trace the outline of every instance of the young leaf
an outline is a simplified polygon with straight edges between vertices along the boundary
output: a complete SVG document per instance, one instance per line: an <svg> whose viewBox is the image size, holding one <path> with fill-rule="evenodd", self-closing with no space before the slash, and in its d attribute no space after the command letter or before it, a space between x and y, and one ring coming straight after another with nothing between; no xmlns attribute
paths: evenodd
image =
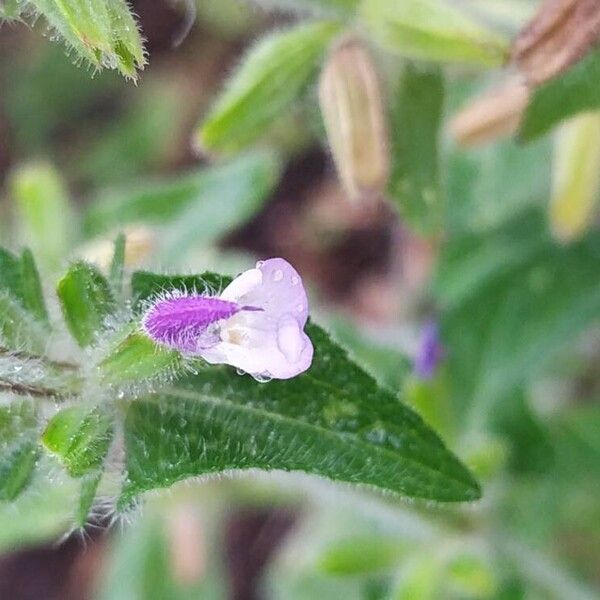
<svg viewBox="0 0 600 600"><path fill-rule="evenodd" d="M40 354L44 352L46 346L47 336L47 330L36 321L35 321L30 313L23 308L21 303L16 300L13 296L4 292L0 289L0 340L12 349L19 350L25 350L36 354Z"/></svg>
<svg viewBox="0 0 600 600"><path fill-rule="evenodd" d="M92 510L100 482L102 478L103 472L100 470L93 471L83 476L80 480L79 501L75 513L75 524L79 527L84 527L88 522L89 517Z"/></svg>
<svg viewBox="0 0 600 600"><path fill-rule="evenodd" d="M24 401L0 407L0 501L12 501L21 493L30 482L38 456L37 431L37 415L32 402Z"/></svg>
<svg viewBox="0 0 600 600"><path fill-rule="evenodd" d="M264 134L266 128L295 102L316 73L320 61L331 39L339 29L339 24L323 21L316 21L276 33L264 38L251 50L219 99L202 123L196 137L196 141L200 148L213 152L234 153L246 147Z"/></svg>
<svg viewBox="0 0 600 600"><path fill-rule="evenodd" d="M57 292L66 322L72 335L82 347L92 344L98 332L104 329L106 317L111 314L115 307L115 302L108 283L95 266L84 262L78 262L73 264L67 273L59 282Z"/></svg>
<svg viewBox="0 0 600 600"><path fill-rule="evenodd" d="M21 225L26 243L30 245L43 267L54 272L59 268L69 249L69 243L73 236L75 218L71 210L66 189L56 170L48 164L29 164L14 171L10 181L12 195L18 206Z"/></svg>
<svg viewBox="0 0 600 600"><path fill-rule="evenodd" d="M128 408L125 425L127 477L121 501L125 504L140 492L169 485L184 478L236 469L261 468L313 473L341 481L366 484L410 496L449 501L472 500L480 497L479 487L470 474L420 418L347 358L347 354L318 327L310 323L306 330L315 347L315 358L309 372L294 379L261 384L246 376L239 376L232 369L212 367L169 386L161 394L131 403ZM185 285L199 289L207 285L221 287L227 280L214 275L207 282L201 275L195 280L174 278L168 286L168 277L145 274L134 279L133 288L138 297L149 296L166 287L173 289Z"/></svg>
<svg viewBox="0 0 600 600"><path fill-rule="evenodd" d="M107 409L97 407L91 410L85 406L74 406L62 410L53 417L48 424L42 436L42 441L47 450L56 455L65 467L70 475L74 477L80 477L100 468L108 451L113 436L113 417Z"/></svg>
<svg viewBox="0 0 600 600"><path fill-rule="evenodd" d="M520 132L521 139L529 141L545 133L561 121L580 112L594 110L600 108L600 50L595 50L582 60L560 76L548 82L536 89L526 110L523 119Z"/></svg>
<svg viewBox="0 0 600 600"><path fill-rule="evenodd" d="M29 249L25 249L22 253L21 258L21 268L22 286L23 302L25 306L39 321L47 324L49 320L38 271L34 260L33 255Z"/></svg>
<svg viewBox="0 0 600 600"><path fill-rule="evenodd" d="M442 223L442 200L439 182L439 171L438 142L443 109L444 91L443 77L439 69L424 70L408 64L404 69L398 90L392 102L391 152L392 156L392 165L389 186L389 195L396 204L401 215L409 224L422 233L430 233L438 231Z"/></svg>
<svg viewBox="0 0 600 600"><path fill-rule="evenodd" d="M152 380L158 377L169 376L181 370L181 355L176 351L161 347L157 347L148 337L138 332L132 332L114 348L114 350L99 364L104 380L113 383L142 382Z"/></svg>
<svg viewBox="0 0 600 600"><path fill-rule="evenodd" d="M360 7L361 15L373 37L385 47L406 57L436 61L454 61L478 64L485 66L497 66L503 62L507 54L507 44L503 38L472 21L449 3L439 0L365 0Z"/></svg>
<svg viewBox="0 0 600 600"><path fill-rule="evenodd" d="M32 253L28 249L24 250L19 258L0 247L0 293L3 292L19 303L21 307L30 313L32 317L47 324L48 318L39 276Z"/></svg>
<svg viewBox="0 0 600 600"><path fill-rule="evenodd" d="M63 0L56 2L52 0L29 0L37 13L43 15L49 25L64 41L67 46L75 51L79 58L98 68L118 69L124 76L135 79L138 71L144 64L144 53L141 38L135 21L125 0Z"/></svg>

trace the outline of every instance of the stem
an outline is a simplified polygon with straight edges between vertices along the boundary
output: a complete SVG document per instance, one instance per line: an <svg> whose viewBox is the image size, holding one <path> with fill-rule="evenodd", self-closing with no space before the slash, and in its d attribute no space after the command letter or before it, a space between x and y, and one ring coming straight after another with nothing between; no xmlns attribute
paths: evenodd
<svg viewBox="0 0 600 600"><path fill-rule="evenodd" d="M32 354L22 351L15 351L2 346L0 346L0 356L3 355L9 356L26 360L37 360L60 370L76 371L80 368L76 364L64 361L57 361L51 360L46 357Z"/></svg>
<svg viewBox="0 0 600 600"><path fill-rule="evenodd" d="M22 383L16 383L0 378L0 391L7 391L22 395L28 395L33 397L50 398L58 400L65 400L70 396L54 389Z"/></svg>

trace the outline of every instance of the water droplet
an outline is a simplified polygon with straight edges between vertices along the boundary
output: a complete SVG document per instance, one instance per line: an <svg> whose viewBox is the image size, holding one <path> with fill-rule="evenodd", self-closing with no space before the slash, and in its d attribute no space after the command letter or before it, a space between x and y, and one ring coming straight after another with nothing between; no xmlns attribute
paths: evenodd
<svg viewBox="0 0 600 600"><path fill-rule="evenodd" d="M292 285L298 285L299 281L299 277L295 276L292 276L291 281Z"/></svg>
<svg viewBox="0 0 600 600"><path fill-rule="evenodd" d="M262 383L266 383L272 380L272 376L268 371L264 371L266 372L255 374L251 374L251 375L257 382Z"/></svg>
<svg viewBox="0 0 600 600"><path fill-rule="evenodd" d="M284 275L282 270L280 269L278 269L273 272L272 278L274 282L279 282L283 280Z"/></svg>
<svg viewBox="0 0 600 600"><path fill-rule="evenodd" d="M257 261L256 266L256 268L258 268L262 267L265 261L259 260L261 261Z"/></svg>
<svg viewBox="0 0 600 600"><path fill-rule="evenodd" d="M303 304L298 304L297 306L297 310L298 312L302 312L304 311L304 307Z"/></svg>

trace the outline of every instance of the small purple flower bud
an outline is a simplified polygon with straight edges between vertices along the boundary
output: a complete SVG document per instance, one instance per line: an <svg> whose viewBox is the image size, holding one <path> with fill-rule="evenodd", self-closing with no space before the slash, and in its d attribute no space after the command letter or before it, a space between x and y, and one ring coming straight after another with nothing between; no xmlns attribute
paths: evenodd
<svg viewBox="0 0 600 600"><path fill-rule="evenodd" d="M439 327L435 321L430 321L423 327L416 357L414 363L414 372L417 377L427 380L432 378L436 371L437 367L443 356L443 348L440 342L439 335Z"/></svg>
<svg viewBox="0 0 600 600"><path fill-rule="evenodd" d="M230 364L260 380L291 378L308 369L312 361L313 349L310 340L303 330L308 317L308 302L301 278L291 265L280 257L258 262L256 267L241 274L217 297L179 292L160 298L147 310L142 320L142 327L146 334L157 343L168 346L186 354L199 356L211 364Z"/></svg>

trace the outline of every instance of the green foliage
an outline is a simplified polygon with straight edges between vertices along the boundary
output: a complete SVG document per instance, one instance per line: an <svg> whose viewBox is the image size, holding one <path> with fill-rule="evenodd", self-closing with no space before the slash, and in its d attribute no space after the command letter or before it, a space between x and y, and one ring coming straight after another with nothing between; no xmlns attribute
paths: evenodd
<svg viewBox="0 0 600 600"><path fill-rule="evenodd" d="M38 455L37 432L38 427L36 410L32 403L24 401L0 407L0 501L12 501L23 491L30 482L36 463Z"/></svg>
<svg viewBox="0 0 600 600"><path fill-rule="evenodd" d="M56 272L65 257L77 223L70 207L67 193L64 184L55 169L47 164L39 163L26 165L13 173L11 180L11 192L20 213L20 219L23 229L23 237L33 250L43 261L43 267Z"/></svg>
<svg viewBox="0 0 600 600"><path fill-rule="evenodd" d="M441 264L437 289L439 298L450 308L445 318L445 334L452 351L453 379L462 394L473 396L473 415L489 417L492 408L516 387L535 374L599 317L600 305L600 280L597 267L600 240L596 234L568 247L556 246L547 236L545 225L538 215L532 214L516 223L510 223L491 235L457 240L449 245L446 259Z"/></svg>
<svg viewBox="0 0 600 600"><path fill-rule="evenodd" d="M314 22L276 33L262 39L250 52L215 105L204 119L196 136L196 142L202 149L217 153L231 153L242 149L262 135L275 118L281 115L295 103L315 75L321 59L332 38L339 30L339 24L327 22Z"/></svg>
<svg viewBox="0 0 600 600"><path fill-rule="evenodd" d="M80 346L84 347L92 344L98 333L106 327L106 317L110 316L115 307L115 301L107 281L94 265L83 262L78 262L73 264L58 284L57 291L66 323L71 333Z"/></svg>
<svg viewBox="0 0 600 600"><path fill-rule="evenodd" d="M128 78L136 79L138 70L144 66L145 60L143 47L137 24L125 0L62 0L58 2L51 0L28 0L28 7L37 15L42 15L51 27L67 46L75 52L78 59L86 62L96 69L106 68L115 69Z"/></svg>
<svg viewBox="0 0 600 600"><path fill-rule="evenodd" d="M484 66L498 66L506 59L507 43L501 37L472 21L449 3L438 0L407 0L400 2L393 0L364 0L360 9L361 15L374 39L390 50L410 58L422 59L442 62L453 61L478 64Z"/></svg>
<svg viewBox="0 0 600 600"><path fill-rule="evenodd" d="M167 233L167 240L177 239L179 235L185 235L188 242L193 238L208 243L236 224L242 222L260 206L275 185L279 174L279 164L273 154L266 152L255 152L243 156L230 163L205 169L165 181L151 182L120 190L111 190L101 195L91 207L85 219L85 230L90 234L96 234L127 223L163 224L170 220L170 227ZM190 218L194 228L190 230Z"/></svg>
<svg viewBox="0 0 600 600"><path fill-rule="evenodd" d="M100 468L108 451L113 432L113 417L106 409L98 407L90 410L87 406L73 406L60 411L49 422L42 436L42 441L46 449L57 456L70 475L74 477L80 477Z"/></svg>
<svg viewBox="0 0 600 600"><path fill-rule="evenodd" d="M521 125L520 136L523 140L529 141L547 132L558 123L571 116L580 112L594 110L600 108L600 86L598 82L600 75L600 49L590 53L574 66L558 77L547 82L535 90L526 111Z"/></svg>
<svg viewBox="0 0 600 600"><path fill-rule="evenodd" d="M443 108L444 92L443 76L439 70L426 70L409 64L404 68L391 110L391 148L392 162L389 186L389 195L397 206L401 216L416 230L425 233L439 232L442 224L442 193L440 188L439 173L438 141Z"/></svg>

